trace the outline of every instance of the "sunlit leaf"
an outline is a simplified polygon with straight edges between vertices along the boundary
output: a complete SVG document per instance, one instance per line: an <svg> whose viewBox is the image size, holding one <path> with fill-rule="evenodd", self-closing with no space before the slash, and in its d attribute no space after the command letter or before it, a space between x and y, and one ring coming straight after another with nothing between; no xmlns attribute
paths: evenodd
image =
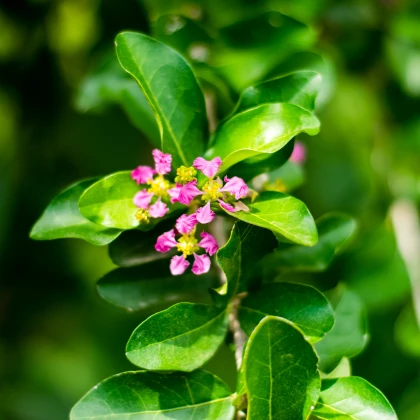
<svg viewBox="0 0 420 420"><path fill-rule="evenodd" d="M107 420L111 418L115 420L124 420L137 418L147 420L154 420L172 418L183 420L194 418L201 419L217 420L224 419L229 420L233 418L234 410L231 401L230 391L222 381L210 373L203 371L188 373L157 374L152 372L142 371L138 372L127 372L110 377L96 386L81 399L73 408L70 414L70 420Z"/></svg>

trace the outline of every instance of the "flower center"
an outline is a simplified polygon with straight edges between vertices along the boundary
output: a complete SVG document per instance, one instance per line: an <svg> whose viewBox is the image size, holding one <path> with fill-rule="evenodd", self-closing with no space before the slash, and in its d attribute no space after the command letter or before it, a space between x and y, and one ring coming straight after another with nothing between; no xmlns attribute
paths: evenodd
<svg viewBox="0 0 420 420"><path fill-rule="evenodd" d="M205 201L214 201L221 197L222 197L223 194L219 192L219 190L222 186L222 184L215 180L210 180L204 185L202 189L205 194L202 195L202 199Z"/></svg>
<svg viewBox="0 0 420 420"><path fill-rule="evenodd" d="M188 167L182 166L177 169L177 175L179 175L175 178L175 182L179 184L183 185L188 182L192 181L196 179L195 177L197 173L197 172L194 167Z"/></svg>
<svg viewBox="0 0 420 420"><path fill-rule="evenodd" d="M150 216L148 211L144 209L138 209L135 216L137 220L141 223L149 223L150 219Z"/></svg>
<svg viewBox="0 0 420 420"><path fill-rule="evenodd" d="M178 240L178 242L177 247L178 251L182 252L185 259L188 255L192 255L195 252L199 250L199 248L197 245L197 240L194 236L184 235Z"/></svg>
<svg viewBox="0 0 420 420"><path fill-rule="evenodd" d="M167 189L169 189L170 185L169 181L168 181L162 177L164 176L159 175L154 179L148 179L147 184L151 185L147 192L155 195L161 197L163 197L167 195Z"/></svg>

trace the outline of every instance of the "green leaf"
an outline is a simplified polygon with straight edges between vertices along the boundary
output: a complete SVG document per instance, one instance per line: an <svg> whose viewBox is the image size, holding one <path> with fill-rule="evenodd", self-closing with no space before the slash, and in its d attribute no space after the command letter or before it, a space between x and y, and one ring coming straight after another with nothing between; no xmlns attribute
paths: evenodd
<svg viewBox="0 0 420 420"><path fill-rule="evenodd" d="M97 288L99 295L108 302L121 308L132 311L164 306L186 300L201 301L205 301L208 296L208 289L214 286L215 281L210 274L204 275L197 279L196 275L189 273L178 277L172 276L169 270L169 262L154 261L137 267L121 268L111 271L98 281Z"/></svg>
<svg viewBox="0 0 420 420"><path fill-rule="evenodd" d="M312 414L321 419L356 420L397 420L397 417L392 407L384 395L367 381L359 377L345 377L343 378L322 380L322 386L320 398Z"/></svg>
<svg viewBox="0 0 420 420"><path fill-rule="evenodd" d="M330 373L326 373L320 372L321 378L324 379L331 379L351 376L352 369L351 368L351 364L349 359L345 357L343 357L339 363Z"/></svg>
<svg viewBox="0 0 420 420"><path fill-rule="evenodd" d="M270 172L285 164L292 154L294 146L294 141L292 140L281 149L273 154L261 154L256 157L258 158L252 158L246 159L236 164L229 168L228 173L229 177L237 176L244 179L247 182L256 176L261 175L259 174Z"/></svg>
<svg viewBox="0 0 420 420"><path fill-rule="evenodd" d="M219 249L216 256L218 264L225 274L227 279L227 297L231 298L237 294L246 290L248 285L248 281L251 277L258 261L273 250L277 243L273 234L268 230L253 226L243 222L237 222L232 229L230 237L228 241L223 247Z"/></svg>
<svg viewBox="0 0 420 420"><path fill-rule="evenodd" d="M98 111L107 106L113 104L117 104L121 106L135 127L145 134L148 138L155 146L160 147L161 141L157 123L151 107L138 85L121 67L113 50L112 55L107 56L105 61L98 70L87 76L79 88L76 104L77 109L82 112L93 111Z"/></svg>
<svg viewBox="0 0 420 420"><path fill-rule="evenodd" d="M95 182L95 178L78 182L68 188L55 197L31 230L30 237L36 240L50 240L64 238L78 238L83 239L95 245L105 245L111 242L120 235L121 231L117 229L112 229L93 223L85 218L81 213L78 206L78 202L81 195L86 189Z"/></svg>
<svg viewBox="0 0 420 420"><path fill-rule="evenodd" d="M217 129L210 148L206 153L207 159L219 156L224 160L219 171L223 172L236 163L261 154L272 154L284 147L293 137L302 132L312 135L318 134L320 125L319 120L310 112L296 105L285 103L275 103L273 104L264 104L237 114L228 120Z"/></svg>
<svg viewBox="0 0 420 420"><path fill-rule="evenodd" d="M289 160L284 165L277 169L267 174L268 181L263 185L264 189L269 191L290 192L300 187L305 181L305 173L303 168L301 164L296 163Z"/></svg>
<svg viewBox="0 0 420 420"><path fill-rule="evenodd" d="M320 359L320 369L326 372L331 371L340 361L342 357L346 357L350 358L361 352L365 346L367 341L367 336L363 306L358 296L354 293L345 289L337 301L332 303L335 310L335 324L329 333L315 346Z"/></svg>
<svg viewBox="0 0 420 420"><path fill-rule="evenodd" d="M79 200L79 207L82 215L93 222L104 226L122 229L131 229L137 227L139 223L135 216L137 209L133 202L134 195L139 191L139 187L132 179L130 175L130 171L122 171L107 176L99 180L84 191Z"/></svg>
<svg viewBox="0 0 420 420"><path fill-rule="evenodd" d="M70 414L70 420L125 420L129 419L155 420L172 418L182 420L192 419L229 420L233 418L234 412L228 387L217 377L207 371L198 371L187 374L183 373L161 374L150 372L141 371L139 372L127 372L110 377L96 386L83 397L73 408Z"/></svg>
<svg viewBox="0 0 420 420"><path fill-rule="evenodd" d="M307 246L312 246L317 243L318 237L316 226L312 216L303 202L289 195L277 192L272 192L268 191L260 194L254 202L245 202L249 208L249 212L241 211L233 213L226 212L232 216L248 223L268 229L274 232L277 237L281 236L292 242Z"/></svg>
<svg viewBox="0 0 420 420"><path fill-rule="evenodd" d="M257 327L251 335L245 352L244 365L245 380L248 393L248 409L247 420L276 419L306 420L319 396L320 382L319 374L317 370L317 357L312 347L304 338L300 331L288 321L277 317L266 317Z"/></svg>
<svg viewBox="0 0 420 420"><path fill-rule="evenodd" d="M321 76L317 73L313 71L299 71L291 74L260 83L246 89L241 95L238 103L234 112L235 113L241 112L259 105L270 103L291 103L309 111L313 111L315 107L315 101L321 82Z"/></svg>
<svg viewBox="0 0 420 420"><path fill-rule="evenodd" d="M342 214L328 214L317 220L317 226L319 238L317 244L312 247L295 246L291 246L284 249L280 248L264 260L263 264L266 274L271 274L285 270L308 271L314 272L323 271L327 269L337 255L343 251L355 234L357 229L357 224L355 220L349 216Z"/></svg>
<svg viewBox="0 0 420 420"><path fill-rule="evenodd" d="M189 65L181 55L171 48L143 34L130 32L125 32L118 35L116 39L116 49L118 58L123 68L136 79L155 113L161 134L161 149L165 152L172 154L174 167L181 165L190 166L195 158L203 154L207 129L207 123L204 97Z"/></svg>
<svg viewBox="0 0 420 420"><path fill-rule="evenodd" d="M227 331L228 323L228 314L226 310L209 305L186 303L179 303L164 311L154 314L137 327L128 341L126 351L127 358L134 364L145 369L162 371L175 370L187 372L197 369L210 359L215 353L223 341Z"/></svg>
<svg viewBox="0 0 420 420"><path fill-rule="evenodd" d="M292 322L299 327L304 334L308 341L313 342L319 341L334 325L334 317L332 308L326 298L318 291L312 287L298 284L286 283L273 283L269 284L263 284L260 289L252 292L249 296L242 300L239 309L239 319L241 327L249 337L255 328L262 319L267 316L275 316L284 318Z"/></svg>

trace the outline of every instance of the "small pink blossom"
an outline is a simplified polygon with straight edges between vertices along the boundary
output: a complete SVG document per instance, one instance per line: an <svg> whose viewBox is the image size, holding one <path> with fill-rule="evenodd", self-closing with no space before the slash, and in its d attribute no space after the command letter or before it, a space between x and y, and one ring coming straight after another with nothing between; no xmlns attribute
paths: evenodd
<svg viewBox="0 0 420 420"><path fill-rule="evenodd" d="M214 211L212 211L210 205L210 201L208 201L206 205L198 209L197 210L195 214L196 215L196 219L199 223L204 224L210 223L213 219L214 219L215 215Z"/></svg>
<svg viewBox="0 0 420 420"><path fill-rule="evenodd" d="M294 147L293 151L290 157L290 161L294 162L299 164L304 162L306 158L306 149L304 145L300 142L296 141Z"/></svg>
<svg viewBox="0 0 420 420"><path fill-rule="evenodd" d="M197 244L200 247L204 249L211 256L215 254L218 250L219 248L215 238L209 233L205 232L202 232L201 235L202 240Z"/></svg>
<svg viewBox="0 0 420 420"><path fill-rule="evenodd" d="M190 264L182 255L178 256L174 256L171 260L170 265L170 270L172 274L174 276L183 274Z"/></svg>
<svg viewBox="0 0 420 420"><path fill-rule="evenodd" d="M178 197L178 201L183 204L188 205L189 205L195 196L204 194L203 193L203 192L198 189L196 185L197 185L197 181L193 180L185 184L180 188L180 192Z"/></svg>
<svg viewBox="0 0 420 420"><path fill-rule="evenodd" d="M234 195L237 200L244 197L248 194L248 187L242 178L237 177L235 176L229 179L226 175L224 179L226 183L220 190L222 192L228 192L233 195Z"/></svg>
<svg viewBox="0 0 420 420"><path fill-rule="evenodd" d="M170 200L172 204L179 201L178 199L181 188L181 186L180 185L176 185L176 186L172 188L167 190L167 191L171 198Z"/></svg>
<svg viewBox="0 0 420 420"><path fill-rule="evenodd" d="M133 180L137 182L137 184L146 184L148 179L153 179L153 177L156 172L154 169L148 166L139 166L131 172L131 176Z"/></svg>
<svg viewBox="0 0 420 420"><path fill-rule="evenodd" d="M157 149L153 149L152 153L155 163L155 168L157 173L161 175L167 174L171 171L171 167L172 157L170 154L166 154Z"/></svg>
<svg viewBox="0 0 420 420"><path fill-rule="evenodd" d="M138 192L137 192L133 199L133 203L138 207L143 209L147 209L153 196L154 195L149 193L144 189Z"/></svg>
<svg viewBox="0 0 420 420"><path fill-rule="evenodd" d="M209 161L201 157L199 157L194 160L193 165L195 169L199 170L205 175L210 178L213 178L214 176L218 171L222 163L222 161L220 157L216 157Z"/></svg>
<svg viewBox="0 0 420 420"><path fill-rule="evenodd" d="M156 201L156 203L150 206L149 211L151 217L154 218L159 218L164 216L169 210L169 209L166 204L162 202L160 198Z"/></svg>
<svg viewBox="0 0 420 420"><path fill-rule="evenodd" d="M168 252L169 250L177 245L177 241L175 239L175 234L174 229L164 233L158 237L155 246L156 251L163 253Z"/></svg>
<svg viewBox="0 0 420 420"><path fill-rule="evenodd" d="M194 214L188 215L184 214L178 218L176 222L176 228L180 234L187 234L191 232L193 230L197 223L196 215Z"/></svg>
<svg viewBox="0 0 420 420"><path fill-rule="evenodd" d="M241 210L239 209L238 209L232 205L223 201L219 199L218 201L221 207L230 212L236 212Z"/></svg>
<svg viewBox="0 0 420 420"><path fill-rule="evenodd" d="M196 255L198 254L194 253L194 261L192 269L192 272L197 275L200 275L208 272L210 268L211 262L209 256L205 254L201 255Z"/></svg>

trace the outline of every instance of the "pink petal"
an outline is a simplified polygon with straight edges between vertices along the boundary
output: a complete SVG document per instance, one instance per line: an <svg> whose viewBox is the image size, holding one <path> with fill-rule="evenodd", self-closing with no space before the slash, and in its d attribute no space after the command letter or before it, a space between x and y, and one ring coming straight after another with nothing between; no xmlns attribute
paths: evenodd
<svg viewBox="0 0 420 420"><path fill-rule="evenodd" d="M241 210L236 208L230 204L223 201L219 199L218 201L221 207L222 207L226 210L230 212L236 212Z"/></svg>
<svg viewBox="0 0 420 420"><path fill-rule="evenodd" d="M194 168L199 170L205 175L210 178L213 178L214 176L218 171L222 163L222 161L220 157L216 157L209 161L201 157L199 157L194 160L193 164Z"/></svg>
<svg viewBox="0 0 420 420"><path fill-rule="evenodd" d="M244 197L248 194L248 187L242 178L236 177L236 176L229 179L226 175L224 179L226 183L220 190L222 192L228 192L233 195L234 195L237 200Z"/></svg>
<svg viewBox="0 0 420 420"><path fill-rule="evenodd" d="M290 157L290 161L291 161L295 163L302 163L305 161L306 157L306 149L304 145L300 142L296 141L294 147L293 151Z"/></svg>
<svg viewBox="0 0 420 420"><path fill-rule="evenodd" d="M178 201L183 204L188 205L189 205L195 196L204 194L203 193L203 192L198 189L196 185L198 181L194 180L187 183L180 188L180 192L178 197Z"/></svg>
<svg viewBox="0 0 420 420"><path fill-rule="evenodd" d="M184 214L178 218L176 222L176 228L180 234L187 234L191 232L193 230L197 223L196 215L194 214L188 215Z"/></svg>
<svg viewBox="0 0 420 420"><path fill-rule="evenodd" d="M139 166L131 172L131 176L133 180L137 182L139 184L146 184L148 179L153 179L153 177L156 172L154 169L148 166Z"/></svg>
<svg viewBox="0 0 420 420"><path fill-rule="evenodd" d="M197 210L195 214L196 214L196 219L199 223L204 224L210 223L214 218L215 216L214 210L213 212L210 207L210 202L209 200L205 206L198 209Z"/></svg>
<svg viewBox="0 0 420 420"><path fill-rule="evenodd" d="M169 250L177 245L177 241L175 239L175 234L174 229L164 233L158 237L155 246L156 251L163 253L168 252Z"/></svg>
<svg viewBox="0 0 420 420"><path fill-rule="evenodd" d="M211 262L209 257L205 254L201 255L196 255L198 254L194 253L194 261L192 269L192 272L197 275L200 275L208 272L210 268Z"/></svg>
<svg viewBox="0 0 420 420"><path fill-rule="evenodd" d="M166 204L162 202L160 198L156 201L156 203L151 206L150 205L149 212L151 217L154 218L159 218L164 216L169 210L169 209Z"/></svg>
<svg viewBox="0 0 420 420"><path fill-rule="evenodd" d="M171 260L170 264L170 268L171 274L175 276L183 274L190 264L182 255L180 256L174 256Z"/></svg>
<svg viewBox="0 0 420 420"><path fill-rule="evenodd" d="M167 190L167 191L171 198L171 200L170 200L172 204L179 201L178 199L181 188L181 187L182 186L178 185L172 188Z"/></svg>
<svg viewBox="0 0 420 420"><path fill-rule="evenodd" d="M202 232L201 235L202 239L197 245L202 248L211 256L217 252L219 248L215 238L210 234L206 232Z"/></svg>
<svg viewBox="0 0 420 420"><path fill-rule="evenodd" d="M172 157L170 154L166 154L157 149L153 149L152 153L155 163L155 168L157 173L161 175L168 174L171 170Z"/></svg>
<svg viewBox="0 0 420 420"><path fill-rule="evenodd" d="M153 196L154 195L149 193L144 189L135 194L135 195L133 199L133 203L138 207L143 209L147 209Z"/></svg>

